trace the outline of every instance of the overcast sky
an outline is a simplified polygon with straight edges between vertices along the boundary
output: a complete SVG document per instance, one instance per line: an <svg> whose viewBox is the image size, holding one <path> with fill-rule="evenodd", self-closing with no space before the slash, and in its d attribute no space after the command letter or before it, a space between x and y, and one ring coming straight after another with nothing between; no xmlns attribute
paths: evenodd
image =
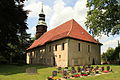
<svg viewBox="0 0 120 80"><path fill-rule="evenodd" d="M44 12L46 16L46 21L48 28L48 30L52 29L65 22L71 19L75 19L85 30L86 28L84 24L85 20L86 22L86 16L88 8L87 10L86 5L86 1L88 0L27 0L25 3L25 7L24 8L25 10L29 10L32 11L28 14L28 18L27 23L29 28L28 33L31 33L33 37L35 35L36 25L37 25L39 16L38 16L41 10L41 5L42 1L43 1L43 4ZM108 47L113 47L114 49L117 45L119 39L120 41L120 35L112 36L108 37L104 35L101 37L95 39L99 39L99 40L103 45L101 49L101 52L105 52Z"/></svg>

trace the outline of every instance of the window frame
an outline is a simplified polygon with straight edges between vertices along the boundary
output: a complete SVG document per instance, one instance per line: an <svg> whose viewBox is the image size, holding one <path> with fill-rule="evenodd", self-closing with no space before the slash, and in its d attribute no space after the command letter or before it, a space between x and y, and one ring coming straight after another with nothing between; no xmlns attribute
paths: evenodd
<svg viewBox="0 0 120 80"><path fill-rule="evenodd" d="M90 52L90 45L88 45L88 50L86 51Z"/></svg>
<svg viewBox="0 0 120 80"><path fill-rule="evenodd" d="M65 43L62 43L61 48L61 50L65 50Z"/></svg>
<svg viewBox="0 0 120 80"><path fill-rule="evenodd" d="M57 51L57 43L55 46L55 51Z"/></svg>
<svg viewBox="0 0 120 80"><path fill-rule="evenodd" d="M53 51L52 50L52 46L50 44L49 48L49 52Z"/></svg>
<svg viewBox="0 0 120 80"><path fill-rule="evenodd" d="M81 43L78 43L78 51L81 51Z"/></svg>

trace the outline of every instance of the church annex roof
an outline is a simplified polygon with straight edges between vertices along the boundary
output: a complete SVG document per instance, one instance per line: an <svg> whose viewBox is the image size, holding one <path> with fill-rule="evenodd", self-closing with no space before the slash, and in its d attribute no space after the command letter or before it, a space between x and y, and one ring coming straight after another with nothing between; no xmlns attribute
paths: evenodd
<svg viewBox="0 0 120 80"><path fill-rule="evenodd" d="M102 44L96 40L85 30L73 19L71 20L70 20L66 22L63 24L62 24L55 28L45 33L39 38L32 43L32 44L27 50L40 46L44 45L45 43L50 42L64 38L68 37L80 40L89 42L97 44Z"/></svg>

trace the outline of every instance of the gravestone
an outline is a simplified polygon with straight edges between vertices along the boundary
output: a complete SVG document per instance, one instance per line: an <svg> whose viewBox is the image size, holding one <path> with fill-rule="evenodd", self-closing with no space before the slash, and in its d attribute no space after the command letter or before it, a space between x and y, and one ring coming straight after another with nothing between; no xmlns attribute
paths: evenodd
<svg viewBox="0 0 120 80"><path fill-rule="evenodd" d="M36 74L37 72L37 68L33 67L30 67L26 69L26 73L31 74Z"/></svg>
<svg viewBox="0 0 120 80"><path fill-rule="evenodd" d="M68 67L65 67L65 69L68 69Z"/></svg>
<svg viewBox="0 0 120 80"><path fill-rule="evenodd" d="M68 67L66 67L65 66L64 71L68 71Z"/></svg>
<svg viewBox="0 0 120 80"><path fill-rule="evenodd" d="M96 66L95 69L94 69L96 74L99 74L99 66Z"/></svg>
<svg viewBox="0 0 120 80"><path fill-rule="evenodd" d="M62 68L60 67L58 67L58 73L62 73Z"/></svg>
<svg viewBox="0 0 120 80"><path fill-rule="evenodd" d="M71 67L71 70L75 70L75 68L73 67Z"/></svg>
<svg viewBox="0 0 120 80"><path fill-rule="evenodd" d="M86 67L86 65L83 65L84 70Z"/></svg>
<svg viewBox="0 0 120 80"><path fill-rule="evenodd" d="M99 68L99 66L97 66L96 65L95 70L98 70Z"/></svg>
<svg viewBox="0 0 120 80"><path fill-rule="evenodd" d="M58 70L62 70L62 68L60 67L58 67Z"/></svg>
<svg viewBox="0 0 120 80"><path fill-rule="evenodd" d="M53 80L51 75L50 78L49 76L47 80Z"/></svg>
<svg viewBox="0 0 120 80"><path fill-rule="evenodd" d="M63 76L67 76L68 75L67 71L64 71L63 69Z"/></svg>
<svg viewBox="0 0 120 80"><path fill-rule="evenodd" d="M63 78L67 79L69 74L67 73L68 72L63 70Z"/></svg>
<svg viewBox="0 0 120 80"><path fill-rule="evenodd" d="M77 69L78 73L81 72L81 69L78 65Z"/></svg>
<svg viewBox="0 0 120 80"><path fill-rule="evenodd" d="M57 76L57 71L53 71L52 74L53 78L55 76Z"/></svg>
<svg viewBox="0 0 120 80"><path fill-rule="evenodd" d="M104 71L104 67L101 67L101 71Z"/></svg>
<svg viewBox="0 0 120 80"><path fill-rule="evenodd" d="M107 66L107 71L110 71L110 66Z"/></svg>
<svg viewBox="0 0 120 80"><path fill-rule="evenodd" d="M88 68L91 68L91 64L88 64Z"/></svg>
<svg viewBox="0 0 120 80"><path fill-rule="evenodd" d="M74 73L76 73L76 71L74 67L71 67L71 71L72 75Z"/></svg>

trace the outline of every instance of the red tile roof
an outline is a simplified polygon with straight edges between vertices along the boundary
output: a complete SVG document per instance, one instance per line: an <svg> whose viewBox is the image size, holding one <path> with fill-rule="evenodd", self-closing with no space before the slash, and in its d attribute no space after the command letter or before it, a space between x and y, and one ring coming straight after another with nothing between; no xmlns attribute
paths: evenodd
<svg viewBox="0 0 120 80"><path fill-rule="evenodd" d="M64 23L65 24L60 25L57 27L45 33L38 39L33 42L33 43L27 50L34 48L38 46L44 45L45 43L57 40L62 38L69 37L81 40L90 42L98 44L102 44L97 41L86 31L73 19L69 21Z"/></svg>

